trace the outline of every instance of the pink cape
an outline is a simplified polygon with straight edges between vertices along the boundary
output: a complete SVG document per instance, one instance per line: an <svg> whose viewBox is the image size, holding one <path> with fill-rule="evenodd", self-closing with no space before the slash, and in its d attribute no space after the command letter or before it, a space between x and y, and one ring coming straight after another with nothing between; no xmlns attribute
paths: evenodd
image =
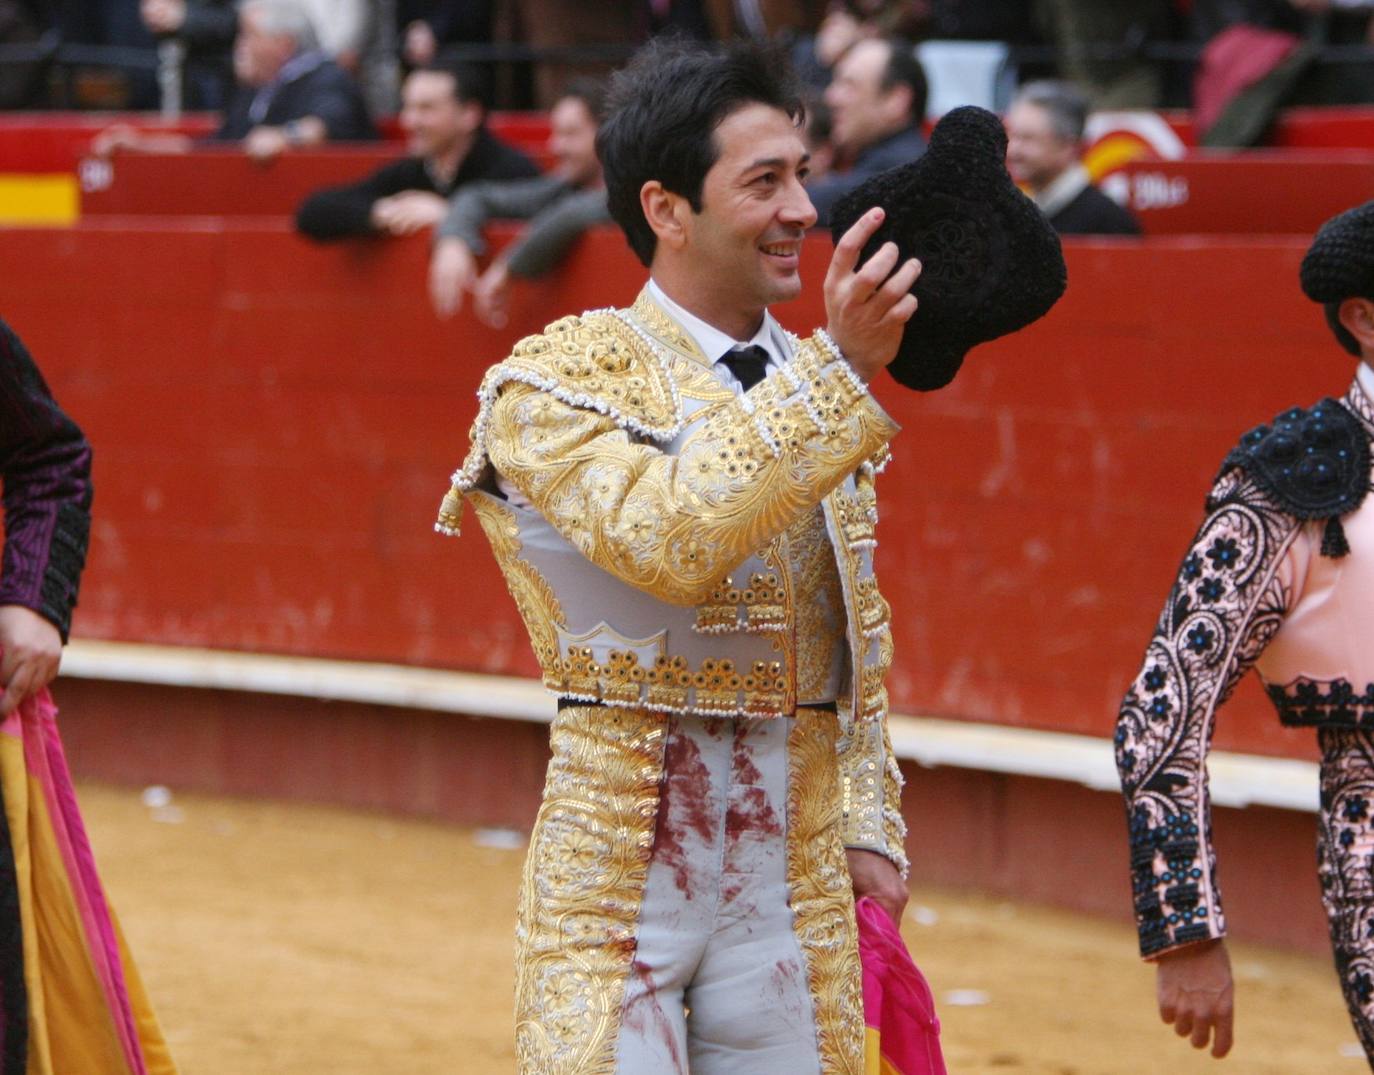
<svg viewBox="0 0 1374 1075"><path fill-rule="evenodd" d="M939 1041L940 1026L931 989L912 959L893 920L873 899L865 897L857 901L856 913L862 970L866 1033L865 1075L947 1075Z"/></svg>

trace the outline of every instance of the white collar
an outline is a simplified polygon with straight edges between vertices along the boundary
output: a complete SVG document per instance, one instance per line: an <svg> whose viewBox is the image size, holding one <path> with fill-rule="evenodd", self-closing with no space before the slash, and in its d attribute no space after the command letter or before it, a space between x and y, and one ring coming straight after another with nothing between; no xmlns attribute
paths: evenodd
<svg viewBox="0 0 1374 1075"><path fill-rule="evenodd" d="M1067 169L1040 191L1032 195L1033 200L1047 217L1053 217L1062 210L1090 185L1090 177L1085 167L1080 162Z"/></svg>
<svg viewBox="0 0 1374 1075"><path fill-rule="evenodd" d="M1374 401L1374 368L1362 361L1357 370L1357 378L1366 396L1372 401Z"/></svg>
<svg viewBox="0 0 1374 1075"><path fill-rule="evenodd" d="M785 334L769 311L765 310L759 328L749 340L739 341L704 321L670 298L651 276L647 285L651 297L677 321L698 346L706 358L714 364L730 351L743 346L756 345L764 347L772 364L783 364L790 356Z"/></svg>

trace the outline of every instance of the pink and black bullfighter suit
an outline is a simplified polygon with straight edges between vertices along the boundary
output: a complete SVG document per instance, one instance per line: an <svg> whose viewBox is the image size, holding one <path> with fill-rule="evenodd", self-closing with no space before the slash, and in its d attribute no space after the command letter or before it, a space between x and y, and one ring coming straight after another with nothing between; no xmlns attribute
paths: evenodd
<svg viewBox="0 0 1374 1075"><path fill-rule="evenodd" d="M1374 498L1370 498L1374 403L1372 356L1340 325L1335 310L1345 298L1374 296L1374 202L1335 217L1322 228L1302 264L1302 284L1309 297L1326 304L1328 321L1346 349L1365 358L1344 397L1285 412L1247 433L1227 456L1208 498L1205 519L1185 557L1139 671L1122 704L1114 743L1128 811L1134 903L1142 953L1148 958L1226 934L1216 875L1205 764L1216 711L1251 665L1257 669L1284 725L1315 727L1322 752L1318 868L1338 973L1354 1025L1369 1057L1374 1058L1374 677Z"/></svg>

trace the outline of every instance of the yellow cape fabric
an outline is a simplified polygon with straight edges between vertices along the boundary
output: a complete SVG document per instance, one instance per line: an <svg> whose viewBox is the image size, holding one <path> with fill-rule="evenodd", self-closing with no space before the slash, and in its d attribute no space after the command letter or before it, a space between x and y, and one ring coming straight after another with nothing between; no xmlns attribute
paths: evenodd
<svg viewBox="0 0 1374 1075"><path fill-rule="evenodd" d="M24 975L28 998L28 1058L26 1075L139 1075L121 1038L112 1005L121 1002L101 979L83 920L82 909L55 833L45 788L27 769L23 739L11 734L0 734L0 780L13 851L23 933ZM113 912L110 912L130 1011L146 1075L176 1075L176 1069ZM22 734L38 734L26 718Z"/></svg>

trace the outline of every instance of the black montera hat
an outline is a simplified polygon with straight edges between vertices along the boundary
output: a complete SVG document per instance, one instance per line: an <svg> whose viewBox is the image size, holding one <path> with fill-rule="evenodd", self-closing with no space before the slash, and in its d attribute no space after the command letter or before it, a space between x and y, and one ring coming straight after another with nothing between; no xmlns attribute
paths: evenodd
<svg viewBox="0 0 1374 1075"><path fill-rule="evenodd" d="M1324 223L1318 231L1301 264L1300 280L1303 291L1312 300L1322 303L1339 302L1349 297L1374 297L1374 200L1336 215Z"/></svg>
<svg viewBox="0 0 1374 1075"><path fill-rule="evenodd" d="M1005 167L1006 135L999 118L987 110L969 106L949 111L934 128L927 152L914 162L879 173L838 202L832 213L832 233L836 240L870 207L883 206L887 217L861 254L864 260L888 240L897 244L902 260L915 255L923 266L913 290L920 305L905 329L899 351L889 370L899 383L918 390L934 390L950 383L971 347L1022 328L1047 313L1066 288L1067 276L1058 235L1038 207L1014 185Z"/></svg>

